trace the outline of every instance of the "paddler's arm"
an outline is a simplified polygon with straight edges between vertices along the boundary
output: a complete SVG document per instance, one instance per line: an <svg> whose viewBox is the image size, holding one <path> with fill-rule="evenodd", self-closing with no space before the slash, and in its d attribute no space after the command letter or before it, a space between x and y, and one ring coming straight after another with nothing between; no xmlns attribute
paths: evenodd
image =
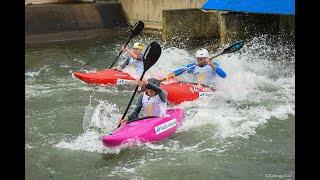
<svg viewBox="0 0 320 180"><path fill-rule="evenodd" d="M151 86L152 89L159 92L162 90L160 87L152 83L148 82L147 83L146 85Z"/></svg>
<svg viewBox="0 0 320 180"><path fill-rule="evenodd" d="M222 78L226 78L227 74L226 73L221 67L218 62L211 62L213 63L215 67L215 71L214 72L220 76Z"/></svg>
<svg viewBox="0 0 320 180"><path fill-rule="evenodd" d="M163 90L162 89L159 93L159 96L162 102L167 103L167 98L168 94L167 91Z"/></svg>
<svg viewBox="0 0 320 180"><path fill-rule="evenodd" d="M184 66L174 70L173 72L168 75L167 75L166 79L172 78L173 77L178 76L185 72L186 70L188 74L189 73L193 73L193 71L195 67L196 63L191 63L189 64L188 64Z"/></svg>
<svg viewBox="0 0 320 180"><path fill-rule="evenodd" d="M142 101L143 95L140 95L138 98L138 100L136 106L136 107L132 113L127 117L128 121L132 120L137 119L139 118L139 114L141 110L142 106Z"/></svg>
<svg viewBox="0 0 320 180"><path fill-rule="evenodd" d="M129 55L130 56L134 59L139 60L143 60L142 56L143 58L143 55L139 54L141 55L136 55L136 54L132 52L134 51L129 50L131 49L125 48L125 50Z"/></svg>
<svg viewBox="0 0 320 180"><path fill-rule="evenodd" d="M173 71L173 73L177 76L185 72L186 70L188 74L189 73L193 73L193 71L196 65L196 63L192 62L194 63L190 63L184 66Z"/></svg>
<svg viewBox="0 0 320 180"><path fill-rule="evenodd" d="M164 90L160 88L160 87L155 84L147 82L149 83L147 84L153 88L151 89L153 89L157 91L162 102L166 103L167 101L167 97L168 93Z"/></svg>
<svg viewBox="0 0 320 180"><path fill-rule="evenodd" d="M143 61L143 54L141 52L137 57L136 61L137 60L139 60Z"/></svg>

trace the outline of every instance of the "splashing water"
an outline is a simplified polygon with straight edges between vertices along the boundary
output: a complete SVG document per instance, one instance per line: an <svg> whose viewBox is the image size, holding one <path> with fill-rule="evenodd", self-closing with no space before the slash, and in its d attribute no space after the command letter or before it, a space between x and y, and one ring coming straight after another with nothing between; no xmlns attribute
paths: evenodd
<svg viewBox="0 0 320 180"><path fill-rule="evenodd" d="M111 153L119 153L121 149L108 149L103 146L100 137L105 134L112 131L115 127L117 123L117 119L120 117L119 110L116 105L117 104L112 104L107 101L97 100L90 98L90 103L85 109L85 113L83 121L83 126L84 134L82 134L75 139L70 142L63 141L57 144L56 147L69 149L76 150L85 150L90 152ZM97 104L96 106L93 104Z"/></svg>
<svg viewBox="0 0 320 180"><path fill-rule="evenodd" d="M244 46L240 53L236 53L226 56L219 57L221 65L226 71L228 75L226 79L219 79L217 86L217 90L214 96L189 103L185 103L180 105L188 110L197 107L197 113L191 115L187 115L183 129L188 130L193 127L202 126L206 124L212 124L218 132L223 138L240 136L243 137L254 134L257 127L266 123L270 118L274 117L278 119L286 119L289 114L294 115L294 86L295 88L294 64L289 65L280 61L276 61L272 59L273 55L278 53L274 48L256 45L250 47ZM281 54L282 58L291 59L291 52ZM256 54L256 47L262 48L264 53Z"/></svg>
<svg viewBox="0 0 320 180"><path fill-rule="evenodd" d="M186 115L183 126L178 132L187 132L193 129L200 129L208 125L212 126L211 137L221 139L238 137L247 138L255 133L256 128L268 122L269 119L274 118L281 120L288 118L289 115L295 115L294 95L295 97L294 50L292 47L267 45L267 37L255 38L249 42L238 52L232 54L220 56L216 59L227 73L227 78L216 80L216 91L213 96L191 102L185 102L177 106L183 107L186 111ZM79 143L80 141L89 143L88 139L94 139L94 132L96 132L96 139L101 135L100 131L111 131L120 115L117 106L107 101L100 101L97 106L92 106L91 103L86 107L83 125L85 133L81 135L76 141L68 145L64 144L65 148L76 147L79 149L91 151L93 147ZM165 74L169 73L174 69L193 61L193 54L186 51L186 50L173 47L163 48L162 54L157 63L148 71L148 75L151 76L160 72ZM95 141L95 143L101 144L101 142Z"/></svg>
<svg viewBox="0 0 320 180"><path fill-rule="evenodd" d="M95 107L92 106L91 103L86 107L84 119L83 124L83 128L85 131L89 129L109 130L110 132L110 127L114 126L116 123L117 118L120 116L119 111L116 105L117 104L111 104L107 102L109 101L99 101L99 104Z"/></svg>

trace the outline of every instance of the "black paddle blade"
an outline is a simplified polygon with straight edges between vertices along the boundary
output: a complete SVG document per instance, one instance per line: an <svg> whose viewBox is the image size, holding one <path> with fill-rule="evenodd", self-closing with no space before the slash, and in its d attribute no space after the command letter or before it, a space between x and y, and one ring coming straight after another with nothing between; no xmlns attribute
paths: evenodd
<svg viewBox="0 0 320 180"><path fill-rule="evenodd" d="M244 41L239 41L235 43L228 47L229 48L224 49L222 53L220 54L230 53L234 52L242 48L244 44Z"/></svg>
<svg viewBox="0 0 320 180"><path fill-rule="evenodd" d="M131 30L131 37L133 37L141 33L144 28L144 23L142 21L138 21L133 27Z"/></svg>
<svg viewBox="0 0 320 180"><path fill-rule="evenodd" d="M154 42L152 42L147 48L143 56L144 69L144 73L145 72L152 66L156 63L159 58L161 54L161 47L158 43Z"/></svg>

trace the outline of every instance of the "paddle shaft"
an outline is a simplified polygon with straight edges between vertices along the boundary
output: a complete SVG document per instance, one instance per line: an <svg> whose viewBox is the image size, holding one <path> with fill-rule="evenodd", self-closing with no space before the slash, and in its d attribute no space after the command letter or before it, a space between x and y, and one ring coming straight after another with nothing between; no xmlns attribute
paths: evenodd
<svg viewBox="0 0 320 180"><path fill-rule="evenodd" d="M139 86L137 85L133 94L131 97L131 98L128 105L127 106L125 111L121 119L124 119L126 115L133 100ZM145 73L145 70L140 78L140 82L142 80ZM121 127L120 126L120 124L119 124L117 128Z"/></svg>
<svg viewBox="0 0 320 180"><path fill-rule="evenodd" d="M217 57L225 53L222 53L224 52L220 53L211 57L208 58L211 60L212 60L212 59Z"/></svg>
<svg viewBox="0 0 320 180"><path fill-rule="evenodd" d="M123 50L121 50L118 55L109 68L109 69L113 67L113 66L120 56L122 54ZM130 37L126 43L124 47L124 50L128 44L133 37L131 35Z"/></svg>

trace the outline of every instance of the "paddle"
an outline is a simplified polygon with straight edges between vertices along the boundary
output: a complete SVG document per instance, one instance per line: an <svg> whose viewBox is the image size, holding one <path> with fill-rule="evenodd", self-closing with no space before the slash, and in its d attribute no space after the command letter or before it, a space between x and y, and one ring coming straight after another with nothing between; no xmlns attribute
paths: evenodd
<svg viewBox="0 0 320 180"><path fill-rule="evenodd" d="M142 80L145 73L148 69L156 63L159 58L161 54L161 48L159 44L155 42L152 42L147 48L143 56L144 71L143 72L140 78L140 82ZM124 114L123 115L121 119L124 119L132 102L135 95L139 86L137 85L133 94L130 100L129 104L128 104ZM120 124L119 124L117 128L121 127L120 126Z"/></svg>
<svg viewBox="0 0 320 180"><path fill-rule="evenodd" d="M144 23L142 21L138 21L133 27L131 30L131 34L129 38L124 47L125 48L128 44L132 38L141 33L144 28ZM120 56L122 54L123 50L121 50L118 55L109 68L109 69L113 67L113 66Z"/></svg>
<svg viewBox="0 0 320 180"><path fill-rule="evenodd" d="M220 53L216 55L209 58L210 59L212 59L224 54L236 52L234 51L237 51L243 47L244 43L244 41L240 40L242 41L239 41L233 44L225 49Z"/></svg>
<svg viewBox="0 0 320 180"><path fill-rule="evenodd" d="M237 51L243 47L244 43L244 41L239 41L226 48L220 53L211 57L209 57L210 60L224 54L231 53ZM183 69L180 70L182 71L174 72L174 76L167 77L160 80L160 82L161 82L180 75L184 72L193 68L196 67L196 63L193 63L195 64ZM216 72L219 76L224 77L226 76L225 72L220 68L217 65L216 67Z"/></svg>

